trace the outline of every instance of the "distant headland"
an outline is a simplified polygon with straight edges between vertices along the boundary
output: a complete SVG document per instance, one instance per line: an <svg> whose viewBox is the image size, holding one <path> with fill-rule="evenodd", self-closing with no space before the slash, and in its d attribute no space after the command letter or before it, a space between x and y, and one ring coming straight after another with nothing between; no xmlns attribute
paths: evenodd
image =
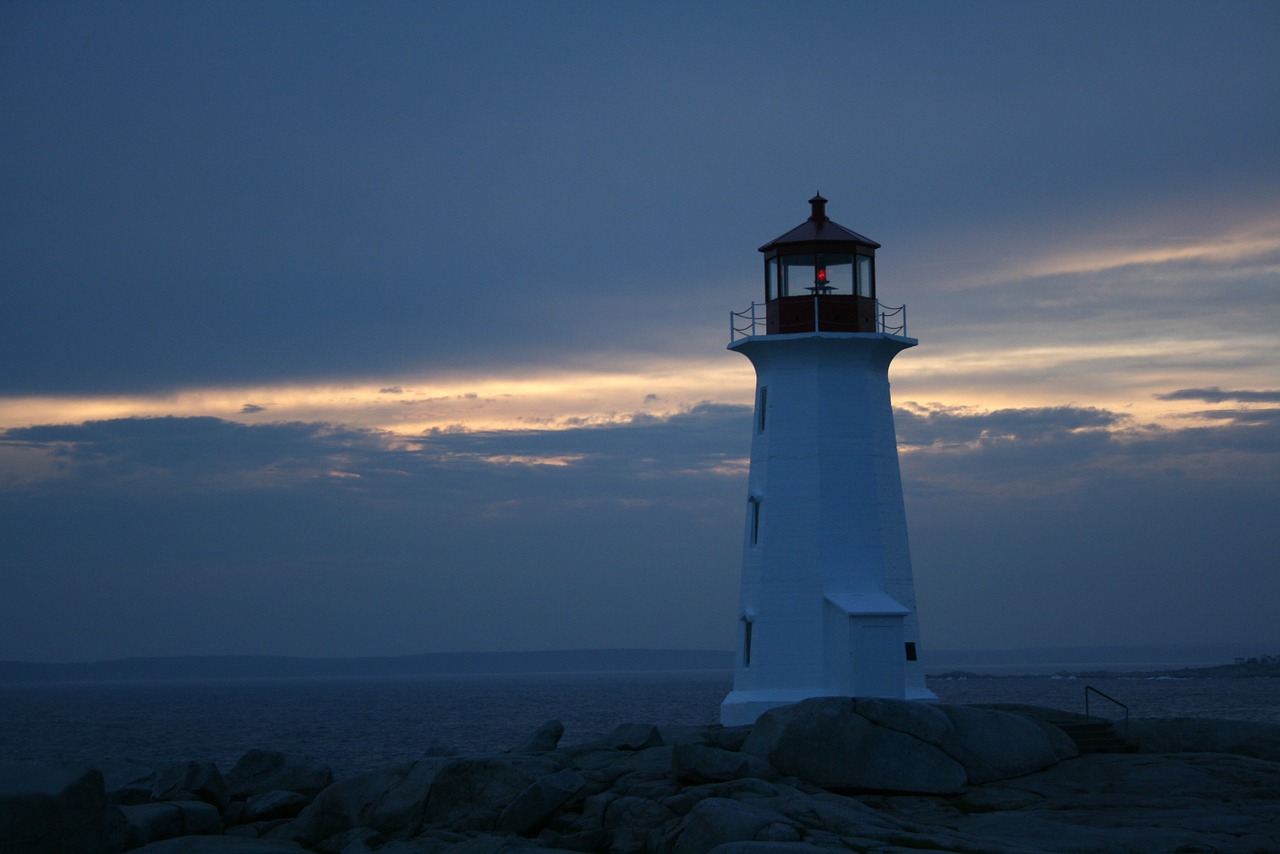
<svg viewBox="0 0 1280 854"><path fill-rule="evenodd" d="M1266 655L1242 659L1229 664L1156 670L1112 670L1061 671L1053 675L1065 678L1171 678L1176 679L1280 677L1280 655ZM1010 673L994 674L957 670L934 674L931 678L950 679L1016 678L1022 675L1032 679L1031 675Z"/></svg>

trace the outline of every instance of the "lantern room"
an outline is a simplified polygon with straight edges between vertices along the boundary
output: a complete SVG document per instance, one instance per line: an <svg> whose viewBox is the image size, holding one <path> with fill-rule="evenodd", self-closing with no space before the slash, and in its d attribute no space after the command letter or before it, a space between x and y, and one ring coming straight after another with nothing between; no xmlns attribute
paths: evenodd
<svg viewBox="0 0 1280 854"><path fill-rule="evenodd" d="M811 215L806 222L758 249L765 255L766 334L776 334L820 331L839 332L877 332L875 272L875 252L879 244L830 220L825 213L826 198L816 194L810 201Z"/></svg>

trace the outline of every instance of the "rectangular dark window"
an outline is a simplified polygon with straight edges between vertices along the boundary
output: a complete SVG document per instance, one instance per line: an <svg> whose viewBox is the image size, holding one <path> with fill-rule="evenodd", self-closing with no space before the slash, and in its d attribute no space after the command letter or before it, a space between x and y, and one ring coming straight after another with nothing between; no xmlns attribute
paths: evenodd
<svg viewBox="0 0 1280 854"><path fill-rule="evenodd" d="M916 644L913 642L905 642L906 660L909 661L917 661L917 655Z"/></svg>
<svg viewBox="0 0 1280 854"><path fill-rule="evenodd" d="M761 387L758 391L756 415L757 417L757 432L764 432L766 423L767 397L767 387Z"/></svg>
<svg viewBox="0 0 1280 854"><path fill-rule="evenodd" d="M749 500L750 508L749 539L751 546L757 545L759 541L760 525L760 508L761 502L759 498L753 497Z"/></svg>
<svg viewBox="0 0 1280 854"><path fill-rule="evenodd" d="M752 629L753 622L745 617L743 619L744 632L743 637L743 663L744 667L749 667L751 663Z"/></svg>

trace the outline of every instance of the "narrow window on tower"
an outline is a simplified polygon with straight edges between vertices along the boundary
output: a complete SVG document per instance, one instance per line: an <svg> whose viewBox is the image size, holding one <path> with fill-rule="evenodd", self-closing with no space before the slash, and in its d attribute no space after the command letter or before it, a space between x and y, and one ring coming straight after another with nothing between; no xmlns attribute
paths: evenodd
<svg viewBox="0 0 1280 854"><path fill-rule="evenodd" d="M767 405L767 387L760 387L758 391L756 413L757 432L761 433L765 430Z"/></svg>
<svg viewBox="0 0 1280 854"><path fill-rule="evenodd" d="M912 662L917 661L917 657L916 644L913 642L906 642L905 644L906 660Z"/></svg>
<svg viewBox="0 0 1280 854"><path fill-rule="evenodd" d="M753 546L757 545L759 541L761 499L753 495L749 500L749 543Z"/></svg>
<svg viewBox="0 0 1280 854"><path fill-rule="evenodd" d="M753 623L747 616L742 617L743 629L743 667L749 667L751 662L752 630Z"/></svg>

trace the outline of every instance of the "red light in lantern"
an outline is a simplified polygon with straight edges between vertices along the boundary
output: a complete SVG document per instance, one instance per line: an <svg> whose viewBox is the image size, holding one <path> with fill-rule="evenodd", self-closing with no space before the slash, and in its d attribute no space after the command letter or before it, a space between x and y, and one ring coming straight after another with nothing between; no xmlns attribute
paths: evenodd
<svg viewBox="0 0 1280 854"><path fill-rule="evenodd" d="M828 280L827 271L824 265L817 268L815 281L820 284L825 284Z"/></svg>

